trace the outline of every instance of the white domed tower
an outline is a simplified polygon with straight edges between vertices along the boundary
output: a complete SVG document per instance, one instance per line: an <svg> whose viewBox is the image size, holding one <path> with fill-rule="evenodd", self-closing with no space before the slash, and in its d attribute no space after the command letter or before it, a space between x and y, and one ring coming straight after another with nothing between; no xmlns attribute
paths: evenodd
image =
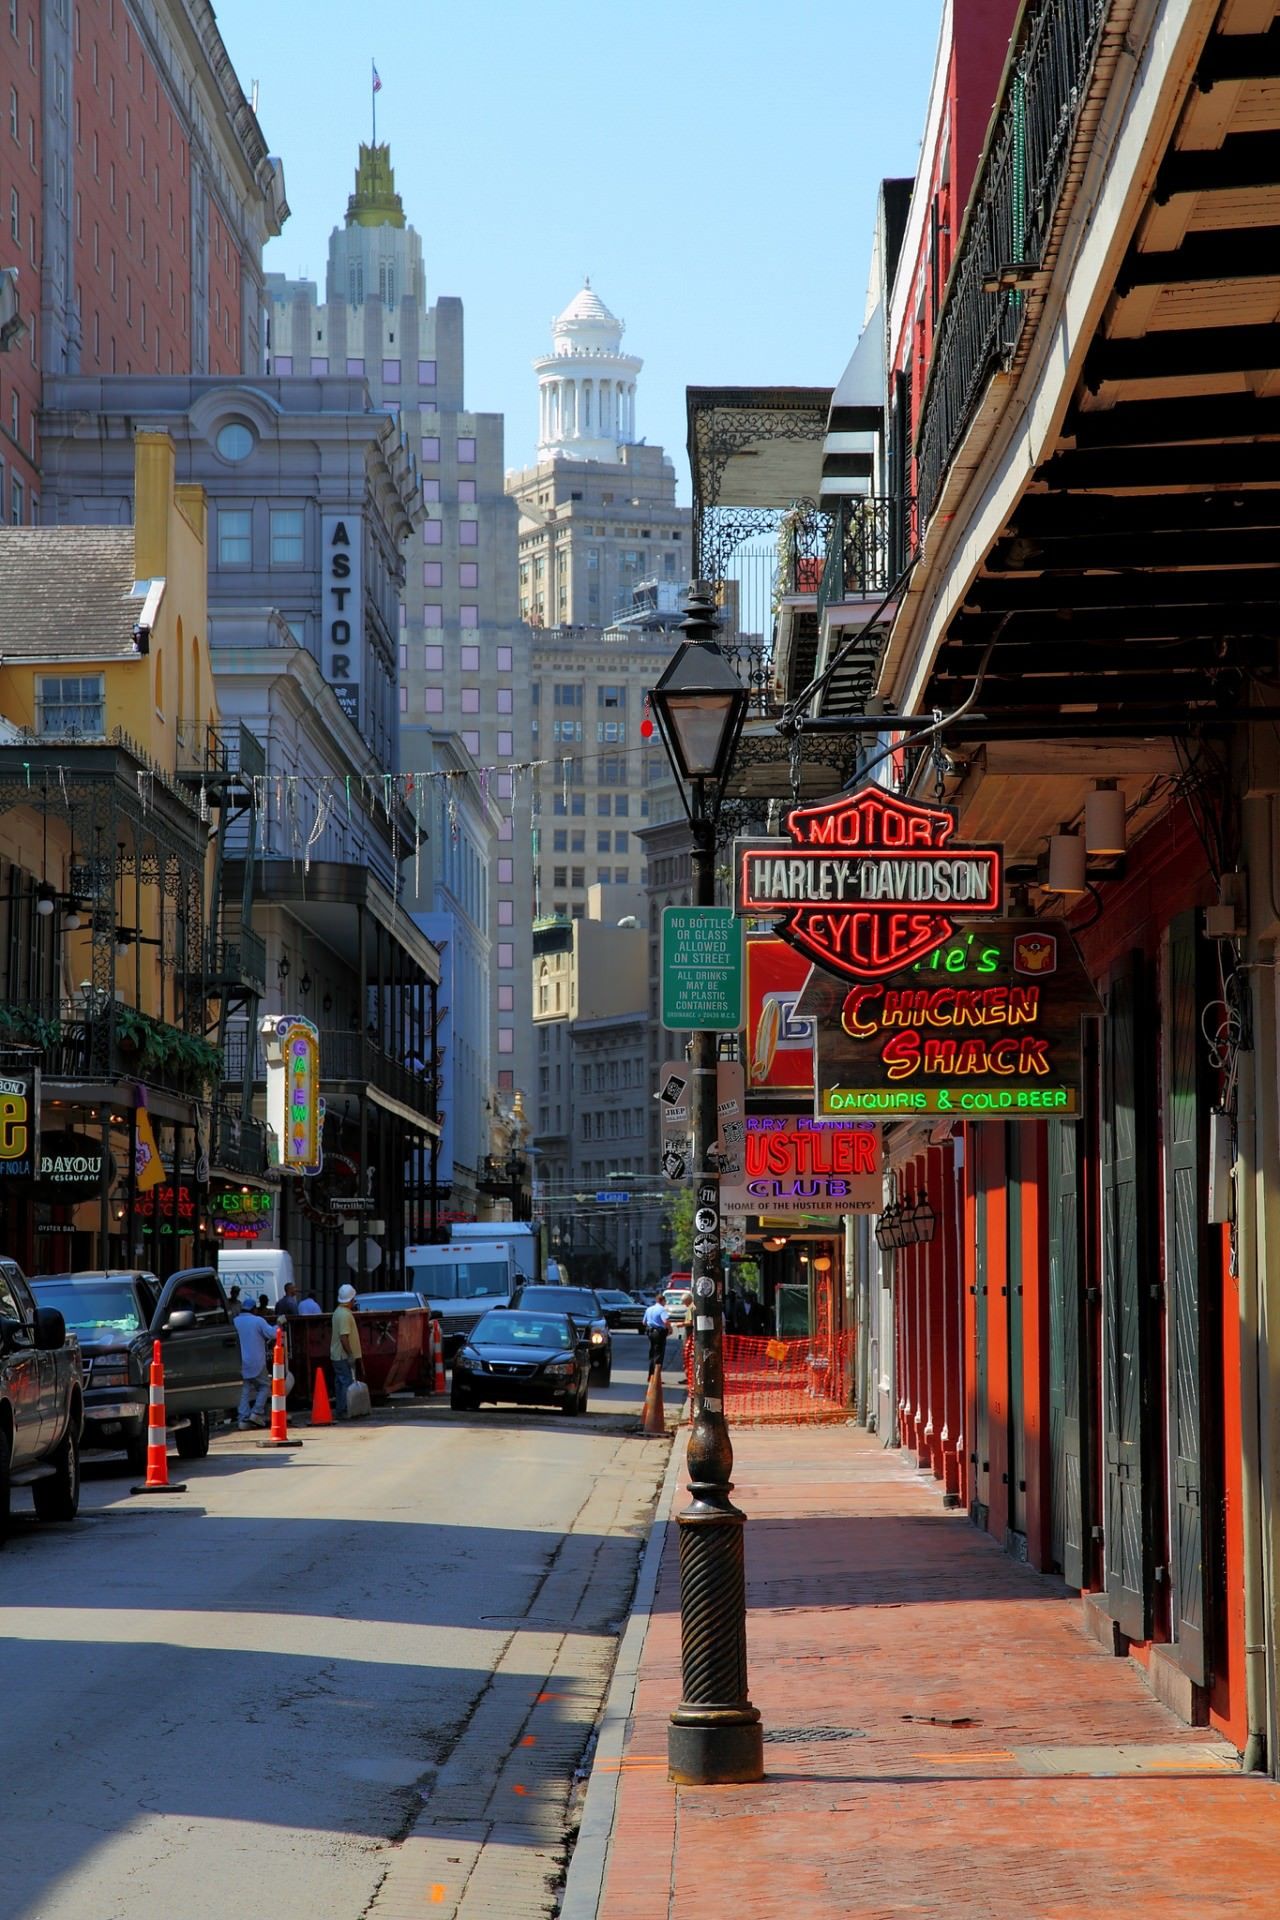
<svg viewBox="0 0 1280 1920"><path fill-rule="evenodd" d="M540 406L538 460L556 459L617 461L619 447L635 442L635 382L643 361L620 350L625 325L608 310L586 280L583 288L552 323L553 350L533 363L538 375Z"/></svg>

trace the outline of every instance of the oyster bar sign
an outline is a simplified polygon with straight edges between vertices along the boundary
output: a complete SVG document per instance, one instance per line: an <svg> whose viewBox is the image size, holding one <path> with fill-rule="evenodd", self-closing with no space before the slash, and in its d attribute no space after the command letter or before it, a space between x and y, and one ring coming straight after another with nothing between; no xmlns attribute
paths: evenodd
<svg viewBox="0 0 1280 1920"><path fill-rule="evenodd" d="M794 809L785 817L788 837L735 842L736 910L741 915L783 914L777 933L828 971L856 980L879 979L917 961L951 937L959 922L993 917L1003 904L1003 849L954 843L955 817L948 809L905 801L872 784L834 801Z"/></svg>

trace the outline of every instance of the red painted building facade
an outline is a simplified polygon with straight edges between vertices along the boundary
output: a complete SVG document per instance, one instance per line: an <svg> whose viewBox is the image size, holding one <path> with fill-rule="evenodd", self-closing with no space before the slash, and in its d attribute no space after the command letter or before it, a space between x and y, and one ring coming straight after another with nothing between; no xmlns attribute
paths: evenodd
<svg viewBox="0 0 1280 1920"><path fill-rule="evenodd" d="M191 0L168 0L143 12L122 0L4 0L0 24L0 269L16 268L25 337L0 356L0 518L7 524L30 523L39 517L39 410L45 373L236 373L261 369L264 339L263 246L287 218L282 169L273 159L223 48L210 7Z"/></svg>

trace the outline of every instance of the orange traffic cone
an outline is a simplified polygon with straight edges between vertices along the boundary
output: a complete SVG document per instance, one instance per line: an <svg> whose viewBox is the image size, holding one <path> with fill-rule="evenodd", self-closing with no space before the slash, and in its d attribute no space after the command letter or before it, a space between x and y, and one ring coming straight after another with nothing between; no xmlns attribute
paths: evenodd
<svg viewBox="0 0 1280 1920"><path fill-rule="evenodd" d="M323 1367L318 1365L313 1376L313 1397L310 1421L311 1427L333 1425L333 1416L326 1378Z"/></svg>
<svg viewBox="0 0 1280 1920"><path fill-rule="evenodd" d="M303 1444L300 1440L291 1438L288 1433L286 1411L285 1350L283 1329L278 1327L273 1354L270 1437L257 1445L265 1448L298 1447Z"/></svg>
<svg viewBox="0 0 1280 1920"><path fill-rule="evenodd" d="M438 1319L432 1319L432 1343L434 1354L434 1393L442 1395L446 1392L446 1380L444 1364L442 1325Z"/></svg>
<svg viewBox="0 0 1280 1920"><path fill-rule="evenodd" d="M147 1463L145 1484L131 1488L134 1494L186 1491L186 1483L169 1482L167 1464L167 1433L164 1396L164 1381L161 1342L157 1338L154 1342L149 1387Z"/></svg>
<svg viewBox="0 0 1280 1920"><path fill-rule="evenodd" d="M665 1436L665 1416L661 1368L656 1368L650 1376L645 1398L641 1427L642 1433L647 1436Z"/></svg>

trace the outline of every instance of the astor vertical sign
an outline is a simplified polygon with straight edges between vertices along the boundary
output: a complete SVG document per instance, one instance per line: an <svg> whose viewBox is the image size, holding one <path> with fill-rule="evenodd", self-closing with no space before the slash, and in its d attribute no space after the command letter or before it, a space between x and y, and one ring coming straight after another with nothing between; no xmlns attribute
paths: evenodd
<svg viewBox="0 0 1280 1920"><path fill-rule="evenodd" d="M348 718L358 726L363 652L363 609L361 585L362 523L357 514L330 514L322 516L323 583L322 602L322 668Z"/></svg>
<svg viewBox="0 0 1280 1920"><path fill-rule="evenodd" d="M973 847L953 842L956 820L951 810L904 801L873 783L834 801L795 809L786 816L787 838L735 842L736 909L739 914L784 914L778 934L827 970L855 980L879 979L916 961L951 937L959 921L992 917L1001 910L1003 895L1002 849Z"/></svg>

